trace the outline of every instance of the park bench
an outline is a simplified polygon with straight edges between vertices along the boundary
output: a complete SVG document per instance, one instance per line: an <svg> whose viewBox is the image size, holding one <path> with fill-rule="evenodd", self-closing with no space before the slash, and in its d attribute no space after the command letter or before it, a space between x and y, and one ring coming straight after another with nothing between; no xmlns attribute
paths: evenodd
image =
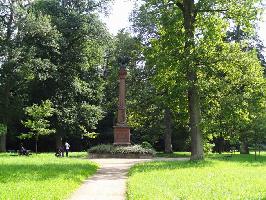
<svg viewBox="0 0 266 200"><path fill-rule="evenodd" d="M231 158L235 153L236 151L237 153L237 148L233 146L231 146L230 149L230 154L224 155L223 158L226 159Z"/></svg>
<svg viewBox="0 0 266 200"><path fill-rule="evenodd" d="M237 152L237 148L235 146L231 146L230 149L231 156L236 153L234 152Z"/></svg>
<svg viewBox="0 0 266 200"><path fill-rule="evenodd" d="M22 153L18 150L7 150L8 153L12 156L22 155L26 155L27 156L32 155L31 150L26 150L25 154L20 154Z"/></svg>
<svg viewBox="0 0 266 200"><path fill-rule="evenodd" d="M8 153L12 156L13 156L17 155L17 151L15 150L7 150Z"/></svg>
<svg viewBox="0 0 266 200"><path fill-rule="evenodd" d="M27 156L32 155L31 150L26 150L25 154L22 154L19 150L17 151L18 155L26 155Z"/></svg>

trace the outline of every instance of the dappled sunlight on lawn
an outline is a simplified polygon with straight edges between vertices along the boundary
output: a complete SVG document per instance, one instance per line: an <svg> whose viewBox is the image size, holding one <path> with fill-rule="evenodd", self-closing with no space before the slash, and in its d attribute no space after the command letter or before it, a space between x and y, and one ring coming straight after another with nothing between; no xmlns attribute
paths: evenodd
<svg viewBox="0 0 266 200"><path fill-rule="evenodd" d="M97 165L85 159L69 158L58 158L53 155L55 154L40 154L36 155L34 154L28 157L22 156L11 156L7 154L0 154L0 199L47 199L64 199L80 185L84 179L95 173L97 169Z"/></svg>
<svg viewBox="0 0 266 200"><path fill-rule="evenodd" d="M265 166L266 158L264 154L256 160L254 159L254 155L224 155L212 154L207 156L204 161L189 161L155 162L143 163L135 166L131 169L129 174L128 189L127 195L129 200L136 199L155 200L192 199L190 200L199 199L222 199L264 199L266 196L266 164Z"/></svg>

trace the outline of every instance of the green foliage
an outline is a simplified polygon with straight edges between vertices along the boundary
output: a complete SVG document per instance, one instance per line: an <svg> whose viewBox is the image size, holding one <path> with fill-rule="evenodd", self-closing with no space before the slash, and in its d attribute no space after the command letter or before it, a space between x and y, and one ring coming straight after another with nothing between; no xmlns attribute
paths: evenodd
<svg viewBox="0 0 266 200"><path fill-rule="evenodd" d="M23 45L21 45L19 35L18 25L22 18L23 10L21 6L21 2L13 1L6 1L0 3L0 11L1 15L0 22L0 64L0 122L6 126L8 131L12 130L10 123L13 120L17 120L21 114L21 111L27 95L25 88L24 77L21 76L21 68L27 59L23 55ZM0 151L5 151L5 137L0 137Z"/></svg>
<svg viewBox="0 0 266 200"><path fill-rule="evenodd" d="M135 143L140 143L143 141L147 141L154 144L158 141L162 133L161 123L158 121L162 119L162 113L158 105L158 100L156 92L150 81L150 71L145 66L143 62L143 56L141 53L141 46L138 38L132 36L126 31L122 30L115 37L107 55L106 61L105 78L105 87L104 91L105 97L102 102L106 115L103 133L108 133L116 118L118 90L118 73L121 62L121 58L127 58L127 63L125 64L127 71L126 87L127 89L126 99L127 109L127 124L132 127L132 141Z"/></svg>
<svg viewBox="0 0 266 200"><path fill-rule="evenodd" d="M213 148L215 145L211 143L207 142L206 141L203 145L203 149L205 154L208 154L212 152L213 150Z"/></svg>
<svg viewBox="0 0 266 200"><path fill-rule="evenodd" d="M167 153L161 152L157 152L156 155L156 157L172 158L183 158L183 157L185 158L189 158L191 154L190 152L177 152Z"/></svg>
<svg viewBox="0 0 266 200"><path fill-rule="evenodd" d="M93 139L97 137L99 134L100 133L92 132L91 133L87 133L82 135L82 136Z"/></svg>
<svg viewBox="0 0 266 200"><path fill-rule="evenodd" d="M53 102L54 114L51 123L51 127L56 130L56 134L61 137L76 134L80 136L85 132L93 132L96 128L98 122L103 116L101 105L103 94L103 83L102 74L106 49L111 38L105 26L101 21L97 13L108 6L108 1L59 1L55 0L43 1L23 1L5 1L0 4L0 61L0 122L6 125L9 132L8 137L13 137L22 131L18 129L20 121L24 118L23 108L30 105L49 99ZM40 127L45 121L36 124L29 121L24 123L31 127ZM39 130L44 134L48 134L45 129ZM22 137L31 136L23 134ZM6 141L0 143L2 145Z"/></svg>
<svg viewBox="0 0 266 200"><path fill-rule="evenodd" d="M114 123L117 107L118 86L117 77L122 58L127 60L127 103L128 123L132 128L132 141L136 143L147 141L155 147L159 146L165 132L164 110L168 109L171 115L173 134L173 144L177 143L177 137L182 137L182 144L188 137L188 133L192 126L200 127L198 133L203 132L203 141L209 141L218 137L244 142L258 146L265 141L266 82L263 78L263 59L260 54L261 49L254 30L261 10L260 0L234 1L227 2L223 0L212 1L180 1L176 2L147 0L133 14L133 22L138 38L122 30L113 38L109 33L97 14L108 5L109 0L70 0L66 1L50 0L42 0L30 1L23 0L19 1L5 1L0 4L0 123L6 127L0 132L7 132L8 141L14 140L19 132L21 119L25 118L23 108L50 99L53 103L54 115L43 119L24 121L25 126L32 128L32 134L22 134L20 138L28 138L39 132L46 136L50 133L49 128L56 131L56 138L78 138L83 137L94 138L98 136L96 132L108 134ZM188 109L196 108L198 121L194 122L189 121L194 113ZM188 97L192 90L196 101L191 101ZM185 9L189 2L194 9ZM184 16L191 16L191 23L186 23L189 18ZM1 140L6 138L2 133ZM2 141L0 147L6 143ZM200 140L198 145L202 147Z"/></svg>
<svg viewBox="0 0 266 200"><path fill-rule="evenodd" d="M149 142L145 141L141 143L141 147L149 149L152 149L153 147Z"/></svg>
<svg viewBox="0 0 266 200"><path fill-rule="evenodd" d="M32 131L29 133L31 138L33 136L37 138L41 135L48 135L55 132L55 130L49 129L50 125L50 121L46 119L52 116L54 112L54 110L52 107L52 102L48 100L46 100L39 105L35 104L31 106L26 108L25 111L26 114L30 119L27 120L22 122L24 126L30 129ZM26 135L28 134L23 134L22 137Z"/></svg>
<svg viewBox="0 0 266 200"><path fill-rule="evenodd" d="M127 107L128 125L132 127L132 142L139 143L146 141L154 145L157 143L164 133L163 120L163 112L167 95L157 94L161 91L157 91L152 83L151 78L154 72L148 67L142 54L142 47L138 38L131 36L128 32L122 31L117 34L115 42L113 67L110 69L112 74L108 78L108 89L113 97L111 102L110 100L108 104L112 103L112 110L116 110L117 90L114 94L114 89L118 85L116 81L117 79L119 61L120 57L129 59L126 65L127 69L127 77L126 81L127 87ZM109 92L105 95L109 96Z"/></svg>
<svg viewBox="0 0 266 200"><path fill-rule="evenodd" d="M243 140L246 136L250 138L251 127L255 125L255 118L260 115L265 99L265 82L261 65L257 57L257 53L251 45L255 28L261 9L260 1L246 1L240 5L238 0L228 2L222 1L179 1L175 3L168 1L154 1L150 0L142 4L140 8L133 13L133 21L135 30L139 35L143 45L143 52L147 67L151 69L150 78L154 87L159 94L164 94L161 99L174 113L179 114L179 121L185 127L190 127L191 136L199 135L192 142L192 149L200 150L203 145L200 138L205 140L219 136L228 137L237 137ZM237 28L241 30L241 39L238 33L234 39L228 39L228 32ZM202 158L201 152L194 152ZM195 131L192 126L200 127Z"/></svg>
<svg viewBox="0 0 266 200"><path fill-rule="evenodd" d="M0 136L6 134L7 130L7 126L3 124L0 123Z"/></svg>
<svg viewBox="0 0 266 200"><path fill-rule="evenodd" d="M39 136L46 135L50 135L51 133L55 133L55 129L50 129L50 123L48 119L46 119L50 117L54 114L54 110L52 102L48 100L45 100L47 101L43 101L40 105L35 104L31 106L26 108L25 111L26 115L30 118L25 121L22 121L22 123L26 128L30 129L30 132L26 134L25 133L18 136L22 139L24 139L34 137L36 141L36 154L37 152L37 142L39 138Z"/></svg>
<svg viewBox="0 0 266 200"><path fill-rule="evenodd" d="M80 126L80 129L85 133L81 135L87 138L92 139L96 138L99 134L100 133L93 132L89 132L82 126Z"/></svg>
<svg viewBox="0 0 266 200"><path fill-rule="evenodd" d="M32 6L32 11L36 14L41 13L47 17L51 27L55 27L59 40L53 37L57 47L57 51L50 51L50 49L39 46L39 50L42 51L45 58L50 60L57 69L50 80L45 82L41 81L39 84L44 85L43 89L45 92L46 96L41 98L48 98L53 100L56 115L52 125L57 131L57 135L61 137L66 137L75 134L80 136L85 133L94 131L98 122L103 116L101 105L103 94L102 66L104 63L104 57L109 37L104 25L99 19L95 12L98 8L104 5L105 1L98 2L92 1L81 1L78 3L75 1L69 1L61 3L53 0L51 1L36 1ZM45 91L47 87L51 88L49 94Z"/></svg>
<svg viewBox="0 0 266 200"><path fill-rule="evenodd" d="M266 172L266 155L265 153L255 162L253 155L234 155L231 157L225 157L228 155L208 155L205 161L196 162L190 161L176 161L168 162L166 161L145 163L136 165L130 170L129 175L127 197L129 200L138 199L152 200L153 199L163 200L182 199L202 199L217 199L221 200L226 199L264 199L266 192L266 185L265 181L266 175L265 170Z"/></svg>
<svg viewBox="0 0 266 200"><path fill-rule="evenodd" d="M6 124L9 137L15 137L21 131L17 129L21 120L24 116L23 108L35 102L41 102L39 101L35 101L32 97L36 94L31 85L38 86L37 80L45 81L52 77L57 68L52 61L47 58L47 52L58 52L58 46L57 44L59 35L54 26L51 26L51 20L49 16L38 13L35 14L31 12L31 2L22 1L6 1L1 3L0 7L1 15L0 22L1 26L0 35L1 56L0 79L0 121ZM1 141L1 145L5 144L5 141ZM41 100L47 99L46 97Z"/></svg>
<svg viewBox="0 0 266 200"><path fill-rule="evenodd" d="M140 145L133 145L131 146L124 146L126 147L120 146L116 147L115 151L112 153L116 154L120 154L118 153L125 154L131 154L129 153L136 154L143 154L154 155L156 153L153 149L145 148L144 148Z"/></svg>
<svg viewBox="0 0 266 200"><path fill-rule="evenodd" d="M110 153L114 150L114 146L110 144L102 144L92 147L88 150L90 154L91 153Z"/></svg>
<svg viewBox="0 0 266 200"><path fill-rule="evenodd" d="M56 158L53 153L51 154L44 154L32 155L28 157L16 156L11 156L8 154L0 154L1 165L0 166L0 199L8 199L12 200L23 199L36 199L49 200L54 199L61 200L65 199L81 185L84 180L96 173L98 166L86 159L83 159L84 154L82 153L71 153L69 158ZM69 188L66 190L62 190L62 188ZM81 157L82 159L76 159Z"/></svg>
<svg viewBox="0 0 266 200"><path fill-rule="evenodd" d="M119 154L144 154L153 155L156 153L153 149L145 148L140 145L124 146L120 146L108 145L103 144L92 147L87 151L90 153L102 153Z"/></svg>

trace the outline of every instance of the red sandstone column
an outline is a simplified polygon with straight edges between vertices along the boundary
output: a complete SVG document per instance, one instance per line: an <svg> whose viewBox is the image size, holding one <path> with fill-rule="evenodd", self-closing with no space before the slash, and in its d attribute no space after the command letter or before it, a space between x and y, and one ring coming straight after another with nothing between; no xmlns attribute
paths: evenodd
<svg viewBox="0 0 266 200"><path fill-rule="evenodd" d="M123 67L121 67L119 73L119 93L118 112L117 123L115 127L114 125L114 144L117 145L130 145L130 129L127 125L126 118L126 107L125 103L126 91L126 85L125 81L127 73L125 68Z"/></svg>

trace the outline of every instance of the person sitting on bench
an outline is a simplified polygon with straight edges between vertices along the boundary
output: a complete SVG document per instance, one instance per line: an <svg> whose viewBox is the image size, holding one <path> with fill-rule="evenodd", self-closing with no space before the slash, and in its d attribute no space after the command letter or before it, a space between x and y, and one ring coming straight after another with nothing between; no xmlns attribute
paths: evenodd
<svg viewBox="0 0 266 200"><path fill-rule="evenodd" d="M23 145L21 142L19 153L19 155L28 155L28 150L27 152L26 147L25 149Z"/></svg>

